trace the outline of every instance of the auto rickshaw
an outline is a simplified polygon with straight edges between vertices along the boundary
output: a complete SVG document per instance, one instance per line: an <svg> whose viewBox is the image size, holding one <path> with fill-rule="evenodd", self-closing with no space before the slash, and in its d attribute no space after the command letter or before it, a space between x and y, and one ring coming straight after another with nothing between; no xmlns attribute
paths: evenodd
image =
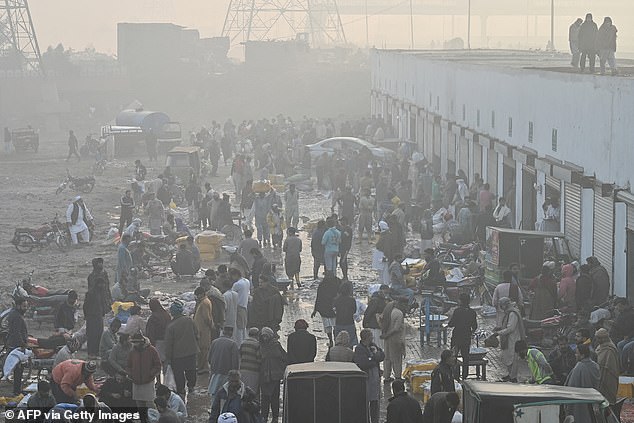
<svg viewBox="0 0 634 423"><path fill-rule="evenodd" d="M178 183L182 185L186 185L193 176L197 181L200 177L201 165L201 151L199 147L177 146L168 151L166 155L166 166L169 166L172 173L176 178Z"/></svg>
<svg viewBox="0 0 634 423"><path fill-rule="evenodd" d="M367 423L369 416L368 404L366 389L367 377L366 373L353 363L333 362L311 362L313 363L296 364L287 366L284 379L283 416L283 423Z"/></svg>

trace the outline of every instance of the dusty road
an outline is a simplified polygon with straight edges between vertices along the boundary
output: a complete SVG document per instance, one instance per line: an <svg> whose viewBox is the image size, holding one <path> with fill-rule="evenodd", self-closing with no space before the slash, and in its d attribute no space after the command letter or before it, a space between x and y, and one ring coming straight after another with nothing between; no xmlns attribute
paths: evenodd
<svg viewBox="0 0 634 423"><path fill-rule="evenodd" d="M64 177L67 167L76 177L91 174L93 159L65 161L67 151L66 142L48 143L44 140L39 154L27 153L0 156L0 197L2 201L0 212L0 303L8 308L14 281L21 279L31 270L35 270L34 282L52 289L71 288L78 290L81 302L87 289L86 277L91 271L91 258L103 257L112 280L115 265L116 247L104 240L111 223L118 223L118 204L132 174L134 157L126 162L118 161L110 162L103 176L98 176L96 186L92 192L83 196L95 219L97 237L91 245L62 254L54 245L28 254L19 254L10 243L15 227L35 227L50 220L57 214L62 218L70 199L77 194L68 190L59 195L55 195L55 189ZM327 338L323 332L320 318L310 319L317 286L312 286L312 263L309 234L303 231L299 233L304 245L301 276L304 288L287 293L288 301L280 334L282 343L286 345L286 335L292 331L294 320L302 318L309 322L310 329L318 338L318 360L323 360L327 351ZM366 243L358 244L355 239L350 256L350 275L358 298L367 301L367 284L376 283L376 274L371 269L371 246ZM156 277L142 282L143 287L149 288L155 293L178 294L195 289L199 280L175 280L169 272L165 277ZM312 219L322 217L330 213L330 201L319 191L300 193L300 214ZM199 379L199 390L189 397L188 407L192 422L208 421L209 398L206 391L208 377L204 376ZM417 319L409 318L407 359L425 357L438 358L442 348L427 346L422 350L418 342ZM231 186L226 180L230 169L221 165L218 177L207 179L217 191L231 191ZM52 325L29 322L29 330L33 335L46 336L52 331ZM149 164L144 157L140 157L148 168L148 177L153 177L163 170L164 159L157 164ZM268 248L264 254L274 263L281 264L281 253ZM390 394L386 384L381 407L383 414ZM488 377L494 378L497 373L494 359ZM6 393L9 385L5 382L0 385L1 393ZM217 264L227 261L228 257L222 257ZM282 266L278 266L278 274L283 272Z"/></svg>

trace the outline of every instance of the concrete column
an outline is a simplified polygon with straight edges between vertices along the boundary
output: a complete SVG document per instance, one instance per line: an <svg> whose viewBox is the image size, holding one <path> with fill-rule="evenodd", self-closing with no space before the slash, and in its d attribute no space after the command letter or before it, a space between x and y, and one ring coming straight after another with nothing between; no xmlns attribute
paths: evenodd
<svg viewBox="0 0 634 423"><path fill-rule="evenodd" d="M474 181L474 171L475 167L474 162L474 152L473 137L467 138L468 142L468 167L467 174L469 177L469 181ZM477 198L476 201L478 200Z"/></svg>
<svg viewBox="0 0 634 423"><path fill-rule="evenodd" d="M448 156L448 150L447 152L448 144L448 136L450 136L448 129L447 122L441 121L440 130L440 146L441 168L441 174L443 178L448 170L448 162L447 164Z"/></svg>
<svg viewBox="0 0 634 423"><path fill-rule="evenodd" d="M538 188L536 191L536 200L537 218L537 222L542 222L544 219L544 212L542 206L545 200L546 182L546 174L538 170L536 172L536 181Z"/></svg>
<svg viewBox="0 0 634 423"><path fill-rule="evenodd" d="M518 230L522 222L523 202L523 163L516 160L515 163L515 187L516 185L515 194L515 225Z"/></svg>
<svg viewBox="0 0 634 423"><path fill-rule="evenodd" d="M504 157L502 153L497 153L497 169L498 174L497 181L497 191L498 197L502 197L505 195L504 186Z"/></svg>
<svg viewBox="0 0 634 423"><path fill-rule="evenodd" d="M560 231L564 233L565 223L565 182L562 180L560 180Z"/></svg>
<svg viewBox="0 0 634 423"><path fill-rule="evenodd" d="M483 181L488 182L488 151L487 149L483 147L482 150L482 172L481 176L483 180ZM497 187L490 187L491 190L496 190Z"/></svg>
<svg viewBox="0 0 634 423"><path fill-rule="evenodd" d="M591 188L583 188L581 195L581 238L580 259L585 260L584 259L593 255L594 209L594 190Z"/></svg>
<svg viewBox="0 0 634 423"><path fill-rule="evenodd" d="M626 283L627 279L626 228L627 212L627 205L622 202L615 202L614 240L613 282L613 294L619 297L626 297L627 291Z"/></svg>

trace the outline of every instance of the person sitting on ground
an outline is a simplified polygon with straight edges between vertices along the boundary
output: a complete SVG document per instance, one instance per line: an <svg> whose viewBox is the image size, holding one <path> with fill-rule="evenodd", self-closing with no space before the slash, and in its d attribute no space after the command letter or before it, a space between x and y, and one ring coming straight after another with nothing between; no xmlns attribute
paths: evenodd
<svg viewBox="0 0 634 423"><path fill-rule="evenodd" d="M154 399L154 404L156 405L159 416L158 423L181 423L180 419L174 411L169 408L166 400L162 397L158 397Z"/></svg>
<svg viewBox="0 0 634 423"><path fill-rule="evenodd" d="M77 291L71 290L67 295L67 300L58 307L55 317L54 326L56 332L63 334L68 334L73 331L76 323L75 318L76 306L78 298Z"/></svg>
<svg viewBox="0 0 634 423"><path fill-rule="evenodd" d="M116 410L135 407L136 403L132 398L132 382L124 373L116 373L113 378L112 376L108 377L101 387L99 398L112 409L116 411Z"/></svg>
<svg viewBox="0 0 634 423"><path fill-rule="evenodd" d="M563 385L568 375L576 364L576 359L574 351L570 346L567 338L564 334L553 339L557 343L555 349L548 355L548 361L553 371L553 376L558 385Z"/></svg>
<svg viewBox="0 0 634 423"><path fill-rule="evenodd" d="M141 312L141 306L135 305L129 309L130 315L128 319L124 328L120 329L119 333L127 334L131 336L137 333L146 333L146 322L140 314Z"/></svg>
<svg viewBox="0 0 634 423"><path fill-rule="evenodd" d="M27 403L27 407L30 409L37 409L43 412L47 412L56 405L56 401L54 397L51 392L51 388L49 382L45 380L40 380L37 385L37 392L31 395Z"/></svg>
<svg viewBox="0 0 634 423"><path fill-rule="evenodd" d="M108 328L104 329L101 338L99 348L99 355L102 361L108 359L111 350L117 342L117 334L121 326L121 322L118 318L114 318L110 324Z"/></svg>
<svg viewBox="0 0 634 423"><path fill-rule="evenodd" d="M91 413L96 416L89 421L93 422L100 423L105 423L107 420L99 418L99 413L111 413L112 411L108 405L102 402L98 401L96 396L92 393L88 393L82 397L81 406L77 410L78 414L85 410Z"/></svg>
<svg viewBox="0 0 634 423"><path fill-rule="evenodd" d="M196 267L196 259L194 255L191 251L187 249L187 245L185 243L181 243L175 256L174 260L171 261L171 268L175 275L179 276L184 275L194 275L198 270Z"/></svg>
<svg viewBox="0 0 634 423"><path fill-rule="evenodd" d="M102 368L108 375L113 376L117 374L127 375L125 368L127 367L128 357L132 347L131 343L129 341L129 335L125 333L120 333L118 341L109 353L108 360L102 363Z"/></svg>
<svg viewBox="0 0 634 423"><path fill-rule="evenodd" d="M531 374L531 383L544 384L554 384L553 370L541 351L536 348L529 348L525 340L518 340L515 344L515 351L521 359L526 360Z"/></svg>
<svg viewBox="0 0 634 423"><path fill-rule="evenodd" d="M178 416L181 423L185 421L188 415L186 406L184 402L179 395L170 390L167 386L161 384L156 387L156 398L163 398L166 400L168 408L172 410Z"/></svg>

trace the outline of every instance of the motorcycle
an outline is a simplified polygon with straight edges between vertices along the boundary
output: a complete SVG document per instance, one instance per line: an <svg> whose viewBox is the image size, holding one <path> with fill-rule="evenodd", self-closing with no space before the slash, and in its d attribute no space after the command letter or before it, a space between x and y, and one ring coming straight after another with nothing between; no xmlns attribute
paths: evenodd
<svg viewBox="0 0 634 423"><path fill-rule="evenodd" d="M131 241L129 245L130 252L134 256L137 250L141 249L142 256L148 255L156 259L161 260L170 259L175 252L175 248L168 237L159 235L155 236L142 234L135 241Z"/></svg>
<svg viewBox="0 0 634 423"><path fill-rule="evenodd" d="M479 244L475 242L462 245L447 243L441 243L436 250L436 257L443 265L456 266L462 265L472 257L477 257L479 254L481 249Z"/></svg>
<svg viewBox="0 0 634 423"><path fill-rule="evenodd" d="M66 301L68 296L67 292L60 293L59 291L43 296L32 295L23 287L24 281L20 282L16 282L12 295L13 300L21 298L25 298L29 306L24 316L40 322L49 321L53 321L58 307ZM31 282L33 271L31 271L27 280L28 285L33 286ZM1 325L4 323L4 318Z"/></svg>
<svg viewBox="0 0 634 423"><path fill-rule="evenodd" d="M56 191L56 194L59 194L67 188L67 187L76 191L79 191L83 193L90 193L93 189L95 184L95 180L94 176L78 177L73 177L67 168L67 176L63 182L59 185Z"/></svg>
<svg viewBox="0 0 634 423"><path fill-rule="evenodd" d="M42 248L54 242L60 250L67 251L70 246L70 239L68 236L66 226L59 221L56 215L50 223L45 224L41 227L36 229L24 228L16 228L11 242L20 253L29 253L35 248Z"/></svg>

